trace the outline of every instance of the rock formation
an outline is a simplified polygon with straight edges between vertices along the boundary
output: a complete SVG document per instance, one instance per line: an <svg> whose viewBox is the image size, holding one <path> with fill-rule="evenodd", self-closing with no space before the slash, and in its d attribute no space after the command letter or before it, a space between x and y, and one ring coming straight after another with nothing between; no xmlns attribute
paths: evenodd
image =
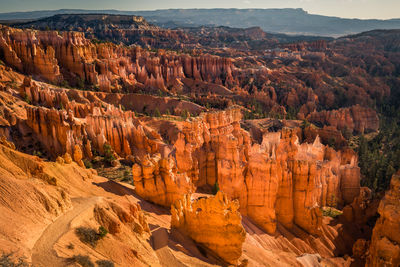
<svg viewBox="0 0 400 267"><path fill-rule="evenodd" d="M366 251L377 204L370 189L361 188L357 154L346 146L350 135L377 131L379 126L378 113L369 107L390 96L390 88L400 83L395 77L399 58L393 43L384 42L373 36L366 38L353 37L330 42L299 43L284 45L265 43L267 35L258 28L234 30L223 27L205 27L181 30L165 30L146 24L141 18L103 15L84 16L60 15L61 20L73 17L73 32L22 30L0 25L0 213L6 217L0 224L0 246L15 247L21 245L29 250L48 224L71 207L70 198L74 203L74 212L86 214L75 218L70 224L106 228L110 233L90 255L96 259L112 258L118 266L147 264L146 257L157 266L158 256L178 260L195 255L198 261L203 257L191 240L177 231L168 232L169 216L157 214L161 206L172 207L172 225L217 254L229 263L236 264L244 243L250 264L278 264L274 254L283 259L282 264L324 264L326 259L351 253L362 263L368 256ZM396 201L397 179L395 175L389 192L379 208L381 216L374 230L368 261L369 265L398 264L397 216ZM134 189L97 176L95 171L81 168L92 159L96 168L107 162L113 167L98 169L117 173L132 164ZM64 257L73 257L78 250L66 249L70 240L79 249L85 246L76 236L66 233L66 242L53 247ZM153 215L147 217L160 250L154 251L148 241L150 228L136 202ZM145 48L98 41L94 36L127 42L142 43ZM213 194L218 188L221 192L215 197L191 201L191 193ZM27 230L6 227L15 223L14 216L28 225ZM342 216L322 216L335 210L344 207ZM165 45L170 48L172 42L177 50L147 49ZM248 234L245 241L240 217ZM17 150L43 157L21 155ZM35 234L24 240L31 228ZM153 225L161 228L155 235ZM331 261L344 264L342 258ZM84 25L75 22L84 19ZM15 235L14 240L6 238Z"/></svg>
<svg viewBox="0 0 400 267"><path fill-rule="evenodd" d="M161 154L157 154L150 158L146 155L139 164L137 163L132 167L133 177L136 192L145 199L157 204L168 207L187 194L194 192L194 187L192 182L186 174L177 172L175 165L174 159L170 158L161 158Z"/></svg>
<svg viewBox="0 0 400 267"><path fill-rule="evenodd" d="M97 204L94 209L94 215L97 222L102 226L106 228L109 233L114 235L122 232L122 224L139 234L149 233L150 231L146 218L144 214L141 210L140 205L127 202L105 201L104 202Z"/></svg>
<svg viewBox="0 0 400 267"><path fill-rule="evenodd" d="M337 110L328 111L314 112L308 115L307 118L310 122L321 123L325 125L333 126L340 130L347 130L351 132L361 133L368 132L377 131L379 127L379 119L377 115L376 111L370 108L366 108L356 105L349 108L344 108Z"/></svg>
<svg viewBox="0 0 400 267"><path fill-rule="evenodd" d="M70 91L38 90L37 85L26 79L20 89L20 94L26 94L33 103L41 103L53 109L41 107L27 107L27 124L44 147L54 158L67 152L83 167L82 158L91 158L94 150L102 154L104 144L108 142L117 156L124 157L136 154L142 158L133 169L134 179L137 192L144 198L160 205L169 206L184 195L194 191L193 184L197 187L218 185L230 198L239 200L241 213L248 216L269 233L275 233L277 221L290 229L295 225L313 234L318 234L321 223L321 214L318 207L327 205L350 204L359 192L359 172L356 155L337 152L321 144L317 136L312 140L313 144L299 143L300 128L284 129L279 132L263 132L260 144L254 143L250 134L239 126L242 118L240 109L234 108L219 112L206 113L187 121L168 122L169 126L148 127L130 111L125 112L103 102L93 94ZM68 110L55 110L53 106L60 107L60 105ZM89 105L80 103L88 103L90 99L97 99ZM307 203L298 207L299 203ZM167 146L164 142L172 143Z"/></svg>
<svg viewBox="0 0 400 267"><path fill-rule="evenodd" d="M138 47L132 48L108 44L94 44L89 40L85 38L83 33L75 32L64 32L60 35L54 31L45 31L19 30L2 26L0 30L0 48L4 56L4 60L19 71L36 75L52 82L68 81L73 85L81 85L82 81L99 87L103 91L119 90L123 86L133 87L137 89L146 88L154 88L164 91L169 87L176 85L176 81L184 78L188 78L210 82L220 81L223 75L225 84L233 82L232 72L234 68L230 59L213 56L203 56L195 58L187 55L181 55L161 53L157 54L151 53Z"/></svg>
<svg viewBox="0 0 400 267"><path fill-rule="evenodd" d="M92 106L92 113L83 118L76 118L72 110L69 111L34 107L27 107L27 124L33 131L37 138L43 145L46 150L54 157L61 155L67 152L75 157L75 151L79 151L77 146L79 146L83 157L91 158L92 151L98 151L102 155L104 143L109 143L117 155L124 156L131 155L133 149L142 150L150 153L154 153L158 151L158 147L157 134L152 133L135 118L133 112L124 112L111 106L106 111Z"/></svg>
<svg viewBox="0 0 400 267"><path fill-rule="evenodd" d="M400 214L399 210L400 204L400 173L396 173L392 178L389 190L381 201L378 210L380 216L375 225L373 232L369 251L370 255L367 261L367 266L399 266L400 262L400 230L399 232L400 224Z"/></svg>
<svg viewBox="0 0 400 267"><path fill-rule="evenodd" d="M59 15L60 19L71 16L73 21L85 21L94 27L72 23L72 29L78 27L81 32L67 32L23 30L2 26L0 30L0 49L3 61L17 70L54 83L70 86L107 92L142 92L180 94L191 94L191 98L197 103L201 102L223 107L233 100L232 96L236 95L234 101L254 111L254 99L263 113L286 115L291 107L301 107L297 117L333 126L339 129L360 132L376 131L378 124L378 118L372 110L364 107L369 105L375 95L390 96L390 91L384 80L364 73L352 73L343 86L340 80L341 74L336 74L334 64L325 62L324 57L335 61L335 54L324 48L327 43L318 41L301 48L302 52L287 51L281 53L300 54L287 56L296 61L302 60L308 63L318 62L315 67L302 69L297 66L286 66L285 60L276 60L272 64L267 57L255 57L254 62L249 65L248 58L249 52L230 51L217 52L213 49L205 49L205 53L180 54L160 49L155 53L139 47L130 47L94 41L92 30L106 39L118 39L118 43L132 39L144 44L151 43L160 36L158 45L167 44L169 39L179 38L185 40L192 39L183 31L154 29L136 17L127 17L130 23L114 24L113 16L104 16L94 15L90 18L79 15ZM238 38L239 43L248 37L251 42L263 33L256 29L246 29L237 37L235 32L227 33L228 37L222 39ZM331 109L342 95L352 107L328 111L316 112L317 105ZM153 29L149 30L139 28L121 29L137 23ZM345 87L347 91L335 94L332 92L338 87ZM285 83L291 84L290 89L275 90ZM339 62L344 66L353 59L347 54L344 62ZM217 29L212 37L218 36L227 29ZM198 42L210 43L209 38L198 38ZM115 16L117 21L126 21L124 17ZM325 73L321 67L324 64L329 64ZM271 56L276 57L280 52L272 51ZM95 21L102 21L99 29ZM205 35L205 28L199 31ZM191 48L196 47L197 40ZM210 54L219 54L223 57Z"/></svg>
<svg viewBox="0 0 400 267"><path fill-rule="evenodd" d="M300 128L284 129L279 132L265 132L261 144L252 143L249 133L240 127L241 112L234 108L221 112L210 113L190 123L184 122L184 127L174 143L176 150L177 167L180 172L187 172L191 176L197 177L197 186L213 186L217 181L221 190L226 193L229 198L239 200L241 213L248 216L269 233L275 233L277 220L289 229L296 225L313 234L319 234L322 215L318 208L322 206L333 206L350 203L358 195L360 175L356 155L351 151L337 152L321 144L318 138L311 144L306 143L300 144L298 135Z"/></svg>
<svg viewBox="0 0 400 267"><path fill-rule="evenodd" d="M202 198L192 201L191 195L187 195L182 199L173 204L171 208L171 227L175 228L186 234L198 243L213 251L225 261L231 264L236 264L242 253L242 245L246 237L246 233L241 223L241 216L239 212L239 203L236 201L229 201L225 194L218 192L216 196L208 198Z"/></svg>

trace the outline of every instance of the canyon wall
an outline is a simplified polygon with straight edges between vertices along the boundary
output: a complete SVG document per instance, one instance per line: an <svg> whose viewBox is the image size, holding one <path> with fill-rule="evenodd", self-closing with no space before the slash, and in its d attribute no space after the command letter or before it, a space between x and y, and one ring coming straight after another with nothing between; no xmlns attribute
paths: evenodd
<svg viewBox="0 0 400 267"><path fill-rule="evenodd" d="M19 71L40 77L50 82L57 83L63 80L69 81L71 85L79 85L83 83L96 86L102 91L121 90L123 86L127 90L139 90L145 88L154 88L164 91L179 84L182 78L190 78L219 84L233 82L232 72L234 68L230 59L206 55L198 57L192 57L188 55L178 55L161 51L157 54L144 50L139 47L128 48L107 43L94 44L90 40L86 39L83 33L71 32L42 31L22 30L1 26L0 31L0 48L5 62Z"/></svg>
<svg viewBox="0 0 400 267"><path fill-rule="evenodd" d="M196 102L224 108L230 103L235 102L259 114L279 114L283 116L290 112L299 109L298 117L336 127L341 130L347 129L359 133L378 130L378 118L372 110L364 107L370 106L371 97L378 93L385 97L390 95L390 89L381 79L370 77L365 73L357 73L357 79L347 78L345 84L331 71L335 58L329 58L334 54L326 52L317 60L313 58L313 51L304 52L303 60L309 63L317 61L316 69L309 67L300 69L295 66L285 66L285 61L278 60L270 61L267 55L265 58L256 56L249 61L249 57L240 57L235 51L219 53L222 57L203 51L198 53L186 54L161 49L154 52L135 46L129 47L87 39L83 32L67 32L24 30L1 26L0 31L0 57L8 65L21 72L52 83L96 91L126 93L142 92L154 94L186 95ZM333 110L334 104L343 100L331 93L338 87L344 87L340 95L352 107ZM175 31L156 31L160 35L165 32L166 39L179 33ZM330 111L315 112L317 106L330 109ZM318 64L328 64L326 73L322 71ZM113 31L104 30L105 34L112 34ZM368 89L358 86L362 82ZM146 31L141 28L132 31ZM280 88L282 84L291 85ZM346 64L340 61L344 68Z"/></svg>
<svg viewBox="0 0 400 267"><path fill-rule="evenodd" d="M157 204L168 207L175 203L177 200L181 199L183 195L194 192L194 187L191 180L187 177L186 173L181 173L177 172L174 159L170 158L161 158L161 154L157 154L150 158L146 155L139 164L137 162L133 167L133 180L137 194L145 199Z"/></svg>

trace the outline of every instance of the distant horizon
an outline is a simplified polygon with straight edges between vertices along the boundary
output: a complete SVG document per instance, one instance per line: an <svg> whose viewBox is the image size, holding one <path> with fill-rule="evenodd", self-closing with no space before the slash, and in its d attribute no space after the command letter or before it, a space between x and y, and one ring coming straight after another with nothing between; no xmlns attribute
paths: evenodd
<svg viewBox="0 0 400 267"><path fill-rule="evenodd" d="M68 8L48 9L28 10L24 11L20 11L0 12L0 14L24 13L37 12L47 12L47 11L51 12L64 10L68 10L75 11L73 10L90 11L107 11L128 12L149 12L153 11L174 10L215 10L219 9L224 10L270 10L302 10L308 14L313 15L338 18L345 19L368 20L393 20L400 19L400 14L398 17L384 18L367 18L347 17L343 17L332 15L327 15L312 13L308 11L303 8L288 8L283 8L165 8L153 9L135 10L131 10L115 9L111 8L107 9L97 9L75 8ZM114 13L109 15L115 15Z"/></svg>
<svg viewBox="0 0 400 267"><path fill-rule="evenodd" d="M140 11L150 11L174 9L302 9L309 14L348 19L356 19L367 20L371 19L384 20L396 19L400 18L398 11L400 8L400 1L396 0L288 0L284 1L280 0L222 0L218 1L210 0L203 0L201 3L189 0L155 0L146 2L131 0L115 0L111 3L107 0L71 0L67 2L59 0L1 0L2 14L9 13L47 11L53 11L62 9L97 10Z"/></svg>

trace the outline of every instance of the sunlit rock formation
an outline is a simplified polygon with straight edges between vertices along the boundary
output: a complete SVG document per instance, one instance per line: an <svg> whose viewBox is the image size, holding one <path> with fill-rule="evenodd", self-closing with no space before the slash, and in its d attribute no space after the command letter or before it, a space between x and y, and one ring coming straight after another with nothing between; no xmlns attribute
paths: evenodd
<svg viewBox="0 0 400 267"><path fill-rule="evenodd" d="M192 200L191 195L187 195L182 199L174 203L171 208L171 227L175 228L186 234L195 241L216 253L220 257L227 262L235 265L242 253L242 245L245 239L246 233L241 223L241 216L239 212L239 203L236 201L229 201L227 196L219 191L216 196L208 198L201 198L197 200Z"/></svg>
<svg viewBox="0 0 400 267"><path fill-rule="evenodd" d="M170 158L161 158L161 154L157 154L151 158L146 155L139 164L137 163L132 167L133 177L136 192L145 199L157 204L168 207L172 204L181 199L183 195L194 192L194 187L191 180L189 178L185 173L180 173L176 170L174 159Z"/></svg>
<svg viewBox="0 0 400 267"><path fill-rule="evenodd" d="M296 225L310 233L316 234L320 233L321 217L320 207L351 203L358 194L360 175L357 163L357 156L351 151L338 152L320 143L318 137L312 144L304 143L300 144L298 134L302 129L284 129L278 132L265 132L261 144L254 143L249 133L240 127L241 112L236 109L230 109L226 111L210 113L184 127L175 144L178 170L191 173L198 173L198 186L213 186L217 181L220 188L230 198L239 200L241 213L248 216L269 233L275 233L277 221L290 228Z"/></svg>

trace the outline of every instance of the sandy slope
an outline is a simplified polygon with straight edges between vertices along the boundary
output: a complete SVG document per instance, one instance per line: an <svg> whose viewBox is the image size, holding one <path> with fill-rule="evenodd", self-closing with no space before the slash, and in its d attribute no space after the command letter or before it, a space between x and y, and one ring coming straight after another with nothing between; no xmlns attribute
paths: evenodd
<svg viewBox="0 0 400 267"><path fill-rule="evenodd" d="M64 214L59 217L51 224L46 228L41 236L37 241L33 247L32 260L33 265L38 267L43 266L60 266L64 265L63 260L58 257L53 249L54 244L70 229L70 222L74 219L87 209L92 208L95 203L101 198L99 197L93 197L89 198L80 198L72 199L73 205L73 209Z"/></svg>

